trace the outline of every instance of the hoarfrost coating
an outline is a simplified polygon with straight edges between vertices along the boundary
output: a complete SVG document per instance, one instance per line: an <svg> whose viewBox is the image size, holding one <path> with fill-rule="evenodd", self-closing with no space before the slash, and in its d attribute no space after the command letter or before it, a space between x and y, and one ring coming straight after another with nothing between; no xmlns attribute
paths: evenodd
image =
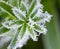
<svg viewBox="0 0 60 49"><path fill-rule="evenodd" d="M33 1L31 1L31 3L29 3L29 0L23 0L21 1L21 5L20 5L21 7L20 8L19 7L18 8L17 7L15 7L14 6L11 8L12 12L15 15L14 17L16 17L17 19L9 20L9 18L8 19L7 18L3 22L1 22L3 28L4 27L10 30L9 31L4 33L5 33L0 35L0 36L5 36L6 34L9 34L7 36L11 36L12 37L11 43L9 44L9 46L7 47L7 49L15 49L19 47L22 48L24 44L25 45L29 38L32 38L33 41L37 41L38 40L37 36L39 36L41 33L46 34L47 30L45 25L45 22L50 22L51 18L52 15L51 15L47 11L45 13L43 12L43 5L40 3L40 0L33 0ZM22 5L24 6L25 10L23 10L21 9ZM2 10L5 10L5 9L1 8ZM9 5L12 5L8 2ZM38 34L38 33L40 33ZM14 40L16 40L14 41ZM11 15L10 15L11 16ZM1 29L1 28L0 28ZM5 35L4 35L5 34ZM14 43L15 42L15 43Z"/></svg>

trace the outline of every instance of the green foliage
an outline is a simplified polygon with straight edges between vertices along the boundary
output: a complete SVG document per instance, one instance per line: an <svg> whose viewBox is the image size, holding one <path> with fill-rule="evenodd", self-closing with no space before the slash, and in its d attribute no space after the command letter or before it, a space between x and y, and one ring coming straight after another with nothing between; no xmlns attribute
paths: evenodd
<svg viewBox="0 0 60 49"><path fill-rule="evenodd" d="M11 8L13 8L7 4L3 2L0 2L0 7L3 11L4 9L4 12L8 13L9 15L13 15ZM8 7L8 8L7 9L7 7Z"/></svg>
<svg viewBox="0 0 60 49"><path fill-rule="evenodd" d="M27 16L29 16L34 8L36 3L36 0L33 0L29 9L27 13Z"/></svg>
<svg viewBox="0 0 60 49"><path fill-rule="evenodd" d="M34 37L34 33L31 27L28 25L28 28L29 32L32 36L33 37Z"/></svg>
<svg viewBox="0 0 60 49"><path fill-rule="evenodd" d="M46 22L50 21L51 17L51 15L47 13L48 14L43 13L43 9L40 8L43 7L40 3L40 0L30 0L32 1L26 0L28 1L25 0L25 2L24 4L24 0L5 0L0 2L0 7L1 11L0 14L1 12L0 16L3 18L1 22L1 24L0 28L1 26L0 31L0 35L4 35L4 33L8 33L8 35L6 35L12 37L12 39L8 47L6 48L9 49L15 49L19 47L21 48L26 42L27 42L28 38L32 38L34 40L32 41L37 41L37 35L38 37L41 33L45 34L47 30L45 27L45 22ZM39 35L37 33L38 31ZM38 12L39 10L39 14ZM39 15L40 14L42 15ZM22 45L19 45L20 44Z"/></svg>

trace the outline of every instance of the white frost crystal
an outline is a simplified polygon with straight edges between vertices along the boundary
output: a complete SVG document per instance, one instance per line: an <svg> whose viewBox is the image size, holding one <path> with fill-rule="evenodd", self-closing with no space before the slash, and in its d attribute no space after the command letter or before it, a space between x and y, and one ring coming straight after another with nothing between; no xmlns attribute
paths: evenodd
<svg viewBox="0 0 60 49"><path fill-rule="evenodd" d="M12 38L11 42L7 48L8 49L15 49L19 47L22 48L23 46L23 44L24 46L30 37L31 39L32 37L33 41L37 41L39 39L37 38L41 33L46 34L47 30L45 24L45 22L50 22L52 14L51 16L46 10L45 14L43 11L43 6L40 2L40 0L32 0L30 4L29 2L31 1L29 0L22 0L20 1L21 3L17 5L20 5L20 7L16 7L15 5L15 8L12 4L13 7L9 10L12 10L10 14L14 13L13 14L12 17L13 15L16 19L11 20L9 19L6 20L5 18L5 21L1 22L2 26L3 27L9 29L7 33L0 34L1 37L1 35L6 36L3 34L7 34L8 32L8 36L11 36ZM9 12L9 11L5 9L2 7L0 7L7 11ZM9 2L8 4L10 4ZM16 0L17 1L19 0ZM2 2L2 4L3 4L3 3ZM5 4L5 3L4 2L4 4ZM16 3L15 2L15 4L16 4ZM0 27L0 29L1 29L1 28ZM14 0L13 0L13 1L14 1Z"/></svg>

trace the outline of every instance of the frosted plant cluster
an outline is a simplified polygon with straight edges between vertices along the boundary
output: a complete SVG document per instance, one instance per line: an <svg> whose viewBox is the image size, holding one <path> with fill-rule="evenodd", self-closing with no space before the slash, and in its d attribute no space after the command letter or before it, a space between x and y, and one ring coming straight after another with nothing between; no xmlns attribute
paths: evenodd
<svg viewBox="0 0 60 49"><path fill-rule="evenodd" d="M11 7L12 12L14 15L14 17L18 18L16 19L10 20L9 17L6 17L4 21L1 22L2 26L0 29L3 28L7 28L8 30L8 31L2 34L0 34L0 36L8 36L6 37L10 36L11 38L10 37L11 41L11 42L7 48L8 49L15 49L19 47L22 48L23 46L24 45L25 45L29 38L32 38L33 41L37 41L38 39L38 37L41 33L46 34L47 30L45 24L46 22L50 22L51 18L51 15L46 11L44 14L43 10L43 6L40 2L40 0L32 0L30 4L29 2L31 1L27 0L21 0L20 7L13 6L13 5L9 3L9 2L8 0L6 4L9 4L12 8ZM1 7L0 8L3 10L6 10ZM21 8L22 6L23 4L23 8ZM4 3L6 2L1 2ZM9 14L8 11L7 13Z"/></svg>

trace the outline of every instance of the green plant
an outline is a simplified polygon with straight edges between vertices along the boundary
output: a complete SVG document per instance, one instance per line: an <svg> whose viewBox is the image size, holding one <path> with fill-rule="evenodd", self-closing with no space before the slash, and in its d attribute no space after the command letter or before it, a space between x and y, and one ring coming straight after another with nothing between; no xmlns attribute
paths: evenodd
<svg viewBox="0 0 60 49"><path fill-rule="evenodd" d="M6 48L9 49L15 49L19 47L21 48L25 43L26 45L27 40L30 38L34 39L33 40L33 41L37 41L38 38L37 38L41 33L46 34L47 30L45 24L46 22L50 22L51 16L46 10L45 14L43 11L43 6L40 2L40 0L9 0L5 1L6 0L0 2L0 10L1 8L0 14L1 12L0 16L2 16L2 19L0 23L0 36L8 36L6 37L10 36L11 37L11 41L8 47Z"/></svg>

